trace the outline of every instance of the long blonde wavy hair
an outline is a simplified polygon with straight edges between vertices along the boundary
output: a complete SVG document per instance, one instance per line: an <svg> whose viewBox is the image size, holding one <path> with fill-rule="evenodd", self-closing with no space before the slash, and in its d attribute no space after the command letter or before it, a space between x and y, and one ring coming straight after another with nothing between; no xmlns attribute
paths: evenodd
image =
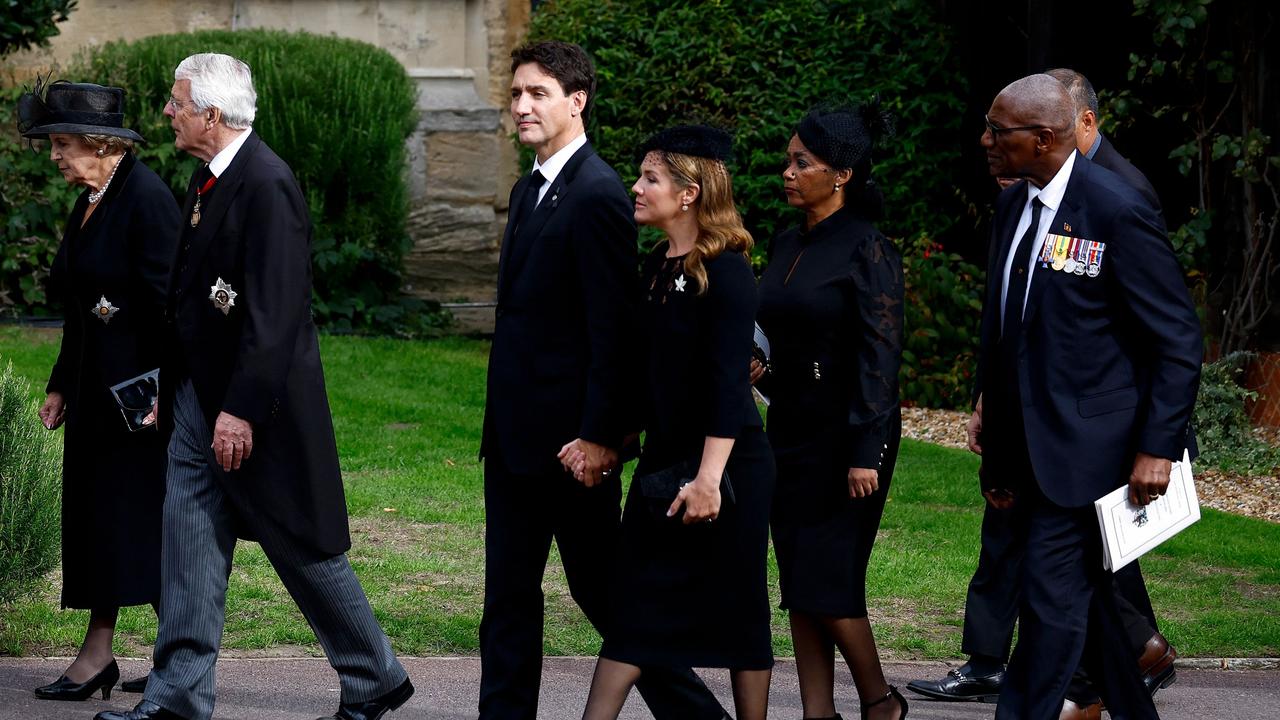
<svg viewBox="0 0 1280 720"><path fill-rule="evenodd" d="M665 163L675 184L682 189L697 184L701 190L691 209L695 211L698 231L694 247L684 259L684 271L696 281L699 295L704 294L709 286L704 263L726 251L741 253L748 258L754 243L752 236L745 228L733 198L731 177L725 164L719 160L676 153L656 151Z"/></svg>

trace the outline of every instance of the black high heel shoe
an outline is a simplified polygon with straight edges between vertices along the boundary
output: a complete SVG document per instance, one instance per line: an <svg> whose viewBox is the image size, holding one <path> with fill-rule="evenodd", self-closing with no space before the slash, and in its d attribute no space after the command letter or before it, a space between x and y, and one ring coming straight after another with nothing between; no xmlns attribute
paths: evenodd
<svg viewBox="0 0 1280 720"><path fill-rule="evenodd" d="M71 681L64 675L51 684L36 688L34 692L36 696L41 699L72 701L81 701L86 699L101 688L103 700L109 700L112 689L119 679L120 674L117 662L113 659L104 669L84 683L75 683Z"/></svg>
<svg viewBox="0 0 1280 720"><path fill-rule="evenodd" d="M861 703L861 716L862 720L866 720L868 710L873 707L881 704L893 697L898 703L901 710L898 720L906 720L908 712L908 703L895 686L889 685L889 692L882 697L869 703Z"/></svg>

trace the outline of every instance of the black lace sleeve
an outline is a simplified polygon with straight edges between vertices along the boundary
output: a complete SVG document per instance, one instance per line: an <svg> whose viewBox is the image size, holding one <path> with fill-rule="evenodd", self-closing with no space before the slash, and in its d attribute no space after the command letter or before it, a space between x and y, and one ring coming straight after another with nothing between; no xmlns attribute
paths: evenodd
<svg viewBox="0 0 1280 720"><path fill-rule="evenodd" d="M898 404L898 378L901 361L903 332L903 279L900 255L888 239L878 233L863 241L857 249L851 277L855 295L856 311L850 314L852 325L848 330L854 337L857 360L857 378L853 385L848 415L849 429L849 467L879 468L887 442L890 421Z"/></svg>

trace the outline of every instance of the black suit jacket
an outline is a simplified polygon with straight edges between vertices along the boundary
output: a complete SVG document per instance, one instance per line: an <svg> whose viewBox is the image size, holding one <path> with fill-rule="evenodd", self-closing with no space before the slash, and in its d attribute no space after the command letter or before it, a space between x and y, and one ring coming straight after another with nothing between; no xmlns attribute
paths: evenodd
<svg viewBox="0 0 1280 720"><path fill-rule="evenodd" d="M189 224L196 191L193 177L183 214L183 235L171 286L171 302L178 348L175 367L191 379L210 430L218 414L224 411L253 424L253 452L239 470L220 476L228 494L239 508L278 522L300 540L332 555L347 551L350 545L345 500L311 306L312 280L310 249L312 229L306 202L289 167L254 132L248 138L202 202L201 220L195 229ZM237 294L228 314L216 307L209 295L220 278Z"/></svg>
<svg viewBox="0 0 1280 720"><path fill-rule="evenodd" d="M507 225L501 250L495 330L489 365L481 457L499 455L509 470L520 475L559 472L560 466L556 456L563 444L577 437L616 448L627 429L638 425L633 400L625 398L626 383L638 384L640 379L627 369L639 354L634 335L637 253L633 206L617 174L586 145L576 152L553 181L525 226L517 234L512 222ZM530 175L526 175L512 188L510 218L517 218Z"/></svg>
<svg viewBox="0 0 1280 720"><path fill-rule="evenodd" d="M1105 135L1100 135L1100 145L1092 160L1094 164L1099 165L1118 175L1140 194L1151 206L1158 216L1162 216L1162 208L1158 195L1147 177L1127 159L1118 152Z"/></svg>
<svg viewBox="0 0 1280 720"><path fill-rule="evenodd" d="M1018 481L1001 462L1000 442L1024 440L1039 487L1050 500L1063 507L1082 507L1127 481L1136 451L1177 460L1188 445L1189 423L1198 387L1202 349L1198 318L1160 220L1148 203L1120 177L1077 154L1066 192L1049 232L1106 243L1097 277L1071 274L1037 266L1030 281L1015 368L999 368L1000 293L1005 263L1027 195L1026 181L1011 187L998 197L981 337L980 387L999 392L1001 384L1016 383L1022 402L1023 428L1010 427L1000 415L999 404L984 400L984 483L999 487L1015 487ZM1021 430L1023 438L1006 437Z"/></svg>

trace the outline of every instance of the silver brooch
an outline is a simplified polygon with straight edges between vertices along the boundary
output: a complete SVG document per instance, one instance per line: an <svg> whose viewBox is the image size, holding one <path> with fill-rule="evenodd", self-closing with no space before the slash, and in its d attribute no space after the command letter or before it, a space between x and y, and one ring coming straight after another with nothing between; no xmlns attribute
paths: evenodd
<svg viewBox="0 0 1280 720"><path fill-rule="evenodd" d="M219 277L211 288L211 292L209 298L216 309L220 310L224 315L228 315L231 309L235 304L235 300L237 293L224 281Z"/></svg>
<svg viewBox="0 0 1280 720"><path fill-rule="evenodd" d="M110 320L120 309L115 306L102 295L97 305L90 309L91 313L98 318L105 324L109 324Z"/></svg>
<svg viewBox="0 0 1280 720"><path fill-rule="evenodd" d="M678 278L675 279L675 290L678 292L685 292L685 288L687 281L682 273Z"/></svg>

